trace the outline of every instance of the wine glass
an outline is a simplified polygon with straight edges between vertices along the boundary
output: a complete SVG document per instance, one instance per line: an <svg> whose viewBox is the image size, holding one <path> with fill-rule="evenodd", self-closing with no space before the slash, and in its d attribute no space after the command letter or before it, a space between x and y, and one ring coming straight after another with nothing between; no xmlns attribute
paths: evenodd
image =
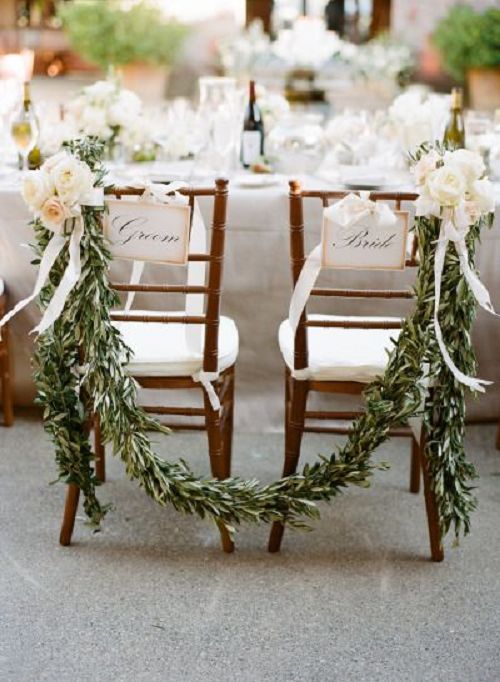
<svg viewBox="0 0 500 682"><path fill-rule="evenodd" d="M22 159L22 172L27 171L29 167L28 160L28 156L36 144L38 136L38 127L36 119L34 115L28 112L23 111L19 116L12 121L11 126L11 135L18 151Z"/></svg>

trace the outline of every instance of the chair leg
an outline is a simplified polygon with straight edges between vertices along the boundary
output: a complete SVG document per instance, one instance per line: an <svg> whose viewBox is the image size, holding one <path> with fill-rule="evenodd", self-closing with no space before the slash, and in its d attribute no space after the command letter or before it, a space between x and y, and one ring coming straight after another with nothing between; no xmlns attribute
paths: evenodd
<svg viewBox="0 0 500 682"><path fill-rule="evenodd" d="M500 449L500 420L497 427L496 438L496 447L499 451Z"/></svg>
<svg viewBox="0 0 500 682"><path fill-rule="evenodd" d="M229 383L227 397L227 414L223 428L222 457L223 455L222 469L223 477L226 478L230 477L231 473L232 448L233 438L234 412L235 373L235 369L233 365L229 372Z"/></svg>
<svg viewBox="0 0 500 682"><path fill-rule="evenodd" d="M105 448L102 441L99 415L94 415L94 440L95 462L95 470L96 478L101 482L105 482L106 478L105 455Z"/></svg>
<svg viewBox="0 0 500 682"><path fill-rule="evenodd" d="M3 340L5 351L1 362L2 370L2 401L4 417L4 425L8 427L12 426L14 422L13 397L13 393L11 384L10 369L9 338L9 332L8 325L2 329Z"/></svg>
<svg viewBox="0 0 500 682"><path fill-rule="evenodd" d="M431 553L432 560L436 562L441 562L444 558L444 553L440 531L438 513L435 493L432 487L425 455L425 441L422 437L420 448L420 459L422 470L424 489L425 502L427 515Z"/></svg>
<svg viewBox="0 0 500 682"><path fill-rule="evenodd" d="M219 411L213 410L206 392L203 389L205 412L206 418L205 418L208 437L209 453L212 476L222 481L225 478L222 435ZM223 551L229 553L234 552L234 544L229 533L223 524L218 523Z"/></svg>
<svg viewBox="0 0 500 682"><path fill-rule="evenodd" d="M76 517L80 493L80 488L74 484L69 484L67 488L65 506L63 520L60 532L59 542L63 546L68 546L70 545Z"/></svg>
<svg viewBox="0 0 500 682"><path fill-rule="evenodd" d="M289 418L286 418L285 425L285 459L283 471L283 476L287 476L295 473L299 461L301 442L303 433L305 413L308 390L308 385L306 381L300 381L292 378L291 395L291 402L289 410ZM268 552L279 552L284 532L284 524L280 522L274 522L271 529L268 546Z"/></svg>
<svg viewBox="0 0 500 682"><path fill-rule="evenodd" d="M420 489L420 446L416 439L412 438L411 456L410 475L410 484L409 488L411 493L419 493Z"/></svg>

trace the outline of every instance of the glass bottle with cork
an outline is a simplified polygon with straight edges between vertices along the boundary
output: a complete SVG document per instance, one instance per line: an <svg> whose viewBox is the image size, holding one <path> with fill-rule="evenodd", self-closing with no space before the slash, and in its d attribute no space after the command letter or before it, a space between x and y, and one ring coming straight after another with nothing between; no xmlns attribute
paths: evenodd
<svg viewBox="0 0 500 682"><path fill-rule="evenodd" d="M465 132L463 112L463 92L462 88L454 87L451 92L451 97L450 114L445 128L443 141L448 148L455 149L465 148Z"/></svg>
<svg viewBox="0 0 500 682"><path fill-rule="evenodd" d="M258 161L264 154L264 125L261 111L256 101L255 81L251 80L249 84L249 99L245 110L242 136L241 143L241 161L243 166L247 168Z"/></svg>
<svg viewBox="0 0 500 682"><path fill-rule="evenodd" d="M12 122L11 129L11 134L18 151L19 161L19 169L24 170L38 168L41 164L41 154L39 149L36 144L39 133L39 129L38 120L31 100L30 85L29 81L25 81L23 89L23 101L19 112Z"/></svg>

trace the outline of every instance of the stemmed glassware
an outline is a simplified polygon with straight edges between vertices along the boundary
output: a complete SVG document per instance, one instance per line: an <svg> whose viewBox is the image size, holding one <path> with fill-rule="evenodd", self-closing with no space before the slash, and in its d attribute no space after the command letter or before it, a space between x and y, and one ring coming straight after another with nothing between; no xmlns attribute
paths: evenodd
<svg viewBox="0 0 500 682"><path fill-rule="evenodd" d="M15 145L22 159L22 172L28 171L29 166L28 161L28 157L30 153L35 146L37 141L39 132L38 125L35 114L32 110L28 111L23 108L18 115L14 117L11 123L11 135Z"/></svg>

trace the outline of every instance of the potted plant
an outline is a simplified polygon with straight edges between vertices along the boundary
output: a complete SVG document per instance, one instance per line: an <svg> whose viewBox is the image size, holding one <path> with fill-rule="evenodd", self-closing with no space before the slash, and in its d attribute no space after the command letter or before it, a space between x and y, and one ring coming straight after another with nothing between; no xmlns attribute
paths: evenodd
<svg viewBox="0 0 500 682"><path fill-rule="evenodd" d="M433 41L440 51L443 65L446 71L460 82L466 82L471 106L477 109L495 109L500 107L500 8L492 6L480 12L467 5L455 5L439 23L433 35Z"/></svg>
<svg viewBox="0 0 500 682"><path fill-rule="evenodd" d="M74 0L58 4L58 13L73 49L84 58L106 70L113 66L121 71L123 85L139 94L146 99L163 94L169 67L178 53L187 29L180 24L166 19L158 8L143 0L131 6L124 4L117 0L90 2L86 0Z"/></svg>

